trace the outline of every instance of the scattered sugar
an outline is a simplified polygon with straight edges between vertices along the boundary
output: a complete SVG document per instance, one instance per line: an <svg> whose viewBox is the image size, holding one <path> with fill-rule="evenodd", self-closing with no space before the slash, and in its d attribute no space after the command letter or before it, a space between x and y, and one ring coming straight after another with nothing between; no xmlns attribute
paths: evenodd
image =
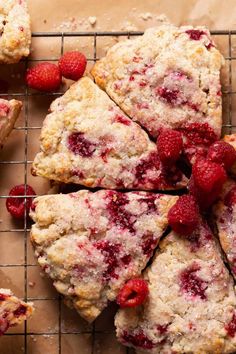
<svg viewBox="0 0 236 354"><path fill-rule="evenodd" d="M36 284L35 282L29 281L28 285L29 283L29 287L33 288Z"/></svg>
<svg viewBox="0 0 236 354"><path fill-rule="evenodd" d="M33 341L34 342L38 341L37 340L34 335L30 335L30 337Z"/></svg>
<svg viewBox="0 0 236 354"><path fill-rule="evenodd" d="M96 24L97 20L96 16L90 16L88 19L88 20L92 27L93 26Z"/></svg>

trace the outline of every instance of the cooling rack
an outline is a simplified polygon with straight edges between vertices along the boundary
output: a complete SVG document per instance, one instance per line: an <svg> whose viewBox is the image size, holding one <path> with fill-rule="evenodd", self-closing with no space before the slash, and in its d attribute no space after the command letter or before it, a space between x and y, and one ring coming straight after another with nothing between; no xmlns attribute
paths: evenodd
<svg viewBox="0 0 236 354"><path fill-rule="evenodd" d="M25 301L35 301L43 310L45 301L53 301L55 312L54 327L44 329L30 325L30 319L19 331L18 327L5 335L6 347L0 345L0 354L42 354L38 349L34 350L33 342L48 337L53 338L53 345L49 344L41 347L50 354L100 354L133 353L132 349L120 348L113 336L111 346L107 345L102 348L97 345L97 336L107 343L110 333L115 333L112 324L112 316L105 314L102 320L103 324L96 325L97 321L91 326L82 325L78 330L69 330L63 321L63 307L61 297L54 292L52 296L31 295L29 289L30 272L32 268L37 266L29 254L29 237L30 225L25 212L24 222L16 224L5 224L4 219L0 223L0 242L6 236L13 234L22 239L22 262L5 259L0 265L0 271L4 268L14 273L17 278L20 273L23 277L21 296ZM236 109L236 58L236 31L217 31L211 32L215 41L224 55L226 63L223 75L223 128L225 133L236 132L236 117L234 113ZM48 96L52 99L61 95L63 92L44 93L32 92L25 85L22 92L0 93L1 97L18 98L24 100L23 116L21 120L22 124L14 128L16 133L23 134L22 154L23 158L14 160L4 158L4 149L0 157L0 177L7 166L22 166L23 180L26 193L26 186L29 180L32 159L29 158L31 149L32 139L30 132L35 131L39 133L42 126L31 124L31 107L28 101L40 96ZM68 38L72 40L80 40L89 39L89 53L87 57L88 63L92 65L99 59L99 53L105 39L112 38L120 39L140 36L144 32L51 32L43 33L32 33L32 40L39 39L48 41L52 38L59 42L59 55L65 51L65 43ZM31 57L20 62L19 70L24 72L33 62L46 61L57 61L58 58L50 56L50 49L43 58ZM87 339L77 343L79 346L76 351L69 345L76 335ZM1 217L7 195L6 191L0 191L0 203ZM45 318L51 316L46 310ZM36 311L34 318L39 322ZM73 321L81 321L76 316ZM26 201L26 195L21 197Z"/></svg>

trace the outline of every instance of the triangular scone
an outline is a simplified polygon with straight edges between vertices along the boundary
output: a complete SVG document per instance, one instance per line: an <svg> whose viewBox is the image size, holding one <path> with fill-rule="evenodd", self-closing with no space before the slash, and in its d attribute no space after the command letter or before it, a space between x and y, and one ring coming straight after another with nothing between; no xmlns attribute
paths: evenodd
<svg viewBox="0 0 236 354"><path fill-rule="evenodd" d="M16 63L23 57L27 57L30 52L31 36L30 21L30 17L28 11L27 4L26 0L0 0L0 63Z"/></svg>
<svg viewBox="0 0 236 354"><path fill-rule="evenodd" d="M54 285L59 292L64 295L67 303L72 305L82 317L90 322L94 320L107 305L108 301L114 301L120 289L128 279L138 276L145 267L167 226L167 214L169 210L175 203L178 197L144 192L134 192L122 193L109 190L102 190L94 193L84 190L75 193L44 196L36 198L31 216L35 223L32 227L31 234L31 239L34 244L39 263L52 280Z"/></svg>
<svg viewBox="0 0 236 354"><path fill-rule="evenodd" d="M107 92L112 99L120 106L122 110L134 120L140 123L155 138L161 128L169 128L181 130L185 138L185 151L189 158L193 155L197 148L201 149L209 145L220 137L222 122L221 116L222 106L220 78L220 69L224 61L222 56L215 47L209 32L205 27L198 27L194 28L190 26L178 27L168 24L146 30L143 36L137 38L119 42L107 51L107 55L96 63L92 71L96 83Z"/></svg>
<svg viewBox="0 0 236 354"><path fill-rule="evenodd" d="M4 334L8 329L10 327L16 326L17 325L21 323L29 317L31 316L34 310L33 305L32 303L26 303L22 301L18 298L14 296L13 295L11 291L7 289L0 289L0 336Z"/></svg>
<svg viewBox="0 0 236 354"><path fill-rule="evenodd" d="M72 86L64 95L53 102L51 106L51 112L46 118L43 125L41 136L41 151L36 157L33 164L33 173L50 179L67 183L76 183L91 187L100 187L112 189L143 189L147 190L156 189L162 190L169 189L176 189L186 185L186 181L181 172L174 165L170 170L165 168L160 161L155 144L149 140L148 136L142 128L124 115L123 113L105 93L96 86L90 78L84 77Z"/></svg>
<svg viewBox="0 0 236 354"><path fill-rule="evenodd" d="M236 349L236 297L234 292L233 281L227 269L224 264L219 250L208 227L203 222L197 233L193 234L189 240L172 232L160 243L160 249L155 256L151 266L145 271L144 278L148 281L149 291L149 296L144 304L136 308L119 310L115 320L118 338L123 344L136 347L138 353L167 354L174 353L198 354L202 353L213 354L235 353Z"/></svg>
<svg viewBox="0 0 236 354"><path fill-rule="evenodd" d="M15 100L14 99L9 101L2 99L0 99L0 147L2 147L4 143L5 140L10 133L14 126L15 122L19 115L22 105L23 104L19 101Z"/></svg>
<svg viewBox="0 0 236 354"><path fill-rule="evenodd" d="M214 205L213 210L213 221L215 222L216 230L218 234L221 246L225 254L233 275L236 280L236 183L232 180L228 180L225 184L219 201Z"/></svg>

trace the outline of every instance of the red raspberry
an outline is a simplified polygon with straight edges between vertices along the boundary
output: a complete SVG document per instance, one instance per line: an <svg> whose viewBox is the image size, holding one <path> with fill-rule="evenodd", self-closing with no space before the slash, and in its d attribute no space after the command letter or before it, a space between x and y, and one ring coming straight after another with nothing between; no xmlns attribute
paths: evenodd
<svg viewBox="0 0 236 354"><path fill-rule="evenodd" d="M14 196L35 195L37 195L36 194L32 187L28 185L26 185L26 189L25 191L25 186L23 183L22 185L18 185L12 188L9 193L9 196L6 201L6 206L9 213L14 217L18 219L24 219L25 211L26 208L26 215L28 216L30 208L32 204L33 200L33 198L27 198L25 203L25 198L10 197Z"/></svg>
<svg viewBox="0 0 236 354"><path fill-rule="evenodd" d="M165 164L172 164L178 160L181 154L183 146L182 135L180 132L174 130L168 129L164 129L159 135L157 141L157 146L159 154L161 161Z"/></svg>
<svg viewBox="0 0 236 354"><path fill-rule="evenodd" d="M199 221L199 210L196 202L194 197L190 195L184 195L179 198L174 206L169 210L168 217L168 221L173 230L179 234L184 235L189 235L197 228Z"/></svg>
<svg viewBox="0 0 236 354"><path fill-rule="evenodd" d="M76 81L80 79L83 75L85 71L87 63L86 57L81 53L77 51L72 51L64 54L60 59L58 64L63 76L68 79L70 79Z"/></svg>
<svg viewBox="0 0 236 354"><path fill-rule="evenodd" d="M136 278L128 281L123 287L120 291L117 297L117 302L121 308L130 307L134 307L140 305L144 302L148 295L149 289L148 291L148 286L146 281L140 278Z"/></svg>
<svg viewBox="0 0 236 354"><path fill-rule="evenodd" d="M212 161L222 165L227 171L231 168L233 164L236 160L236 152L232 145L229 144L223 141L218 141L211 145L208 151L207 158Z"/></svg>
<svg viewBox="0 0 236 354"><path fill-rule="evenodd" d="M55 64L47 62L43 62L45 63L40 63L33 67L27 70L26 79L27 85L32 88L40 91L44 91L48 92L57 90L59 87L61 83L61 75L59 67Z"/></svg>
<svg viewBox="0 0 236 354"><path fill-rule="evenodd" d="M189 189L191 194L194 195L202 209L207 209L218 197L222 189L223 185L227 178L227 174L222 166L216 163L203 158L198 158L193 166L192 171L192 177L190 183Z"/></svg>

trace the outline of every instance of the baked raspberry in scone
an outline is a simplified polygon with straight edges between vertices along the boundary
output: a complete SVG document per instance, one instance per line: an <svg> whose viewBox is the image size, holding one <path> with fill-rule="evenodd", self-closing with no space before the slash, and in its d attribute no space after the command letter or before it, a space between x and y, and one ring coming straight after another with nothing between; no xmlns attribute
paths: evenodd
<svg viewBox="0 0 236 354"><path fill-rule="evenodd" d="M117 103L126 114L146 128L153 137L157 136L161 129L170 128L179 130L183 133L185 151L190 161L197 151L201 153L209 145L220 137L222 124L221 117L222 104L220 78L220 69L224 61L223 57L216 48L208 30L204 27L197 27L185 26L179 28L169 24L149 29L145 31L144 35L137 38L120 42L109 49L106 56L97 62L92 70L96 83L109 94L112 99Z"/></svg>
<svg viewBox="0 0 236 354"><path fill-rule="evenodd" d="M31 234L31 239L34 245L39 264L53 281L54 285L59 292L65 296L66 303L73 306L81 316L90 322L94 320L107 305L108 301L114 301L120 289L128 279L138 276L145 267L168 224L167 217L168 211L175 203L178 197L144 192L131 192L125 193L109 190L101 190L94 193L84 190L75 193L44 196L36 198L31 212L31 216L35 223L32 227Z"/></svg>
<svg viewBox="0 0 236 354"><path fill-rule="evenodd" d="M160 161L155 143L151 142L146 133L139 125L133 122L122 112L106 94L95 85L91 79L84 77L72 86L64 95L53 102L51 106L51 113L46 118L43 125L41 136L41 151L36 157L33 164L33 174L61 182L81 184L90 187L100 187L112 189L121 189L126 188L131 189L154 190L177 189L186 185L186 179L177 167L173 164L170 168L163 165Z"/></svg>
<svg viewBox="0 0 236 354"><path fill-rule="evenodd" d="M231 134L229 135L225 135L223 139L226 142L233 146L236 151L236 134ZM231 169L231 174L232 172L233 176L236 176L236 164L235 162Z"/></svg>
<svg viewBox="0 0 236 354"><path fill-rule="evenodd" d="M228 180L224 185L220 200L214 205L213 210L213 218L222 248L225 253L226 257L231 269L233 275L236 280L236 183L232 180Z"/></svg>
<svg viewBox="0 0 236 354"><path fill-rule="evenodd" d="M9 101L2 99L0 99L0 147L2 147L7 137L10 133L14 126L15 122L17 119L19 115L22 106L22 102L15 100L14 99Z"/></svg>
<svg viewBox="0 0 236 354"><path fill-rule="evenodd" d="M189 239L172 232L160 243L160 249L156 254L151 266L145 271L144 275L149 287L149 296L144 304L140 307L119 310L115 320L118 338L120 342L126 345L135 347L138 353L167 354L178 353L201 354L199 353L215 354L232 353L236 351L236 297L234 292L233 281L224 265L220 252L207 225L203 221Z"/></svg>
<svg viewBox="0 0 236 354"><path fill-rule="evenodd" d="M26 0L0 0L0 63L15 63L19 61L22 57L28 56L30 52L31 36L30 21L30 17L28 11L27 4Z"/></svg>
<svg viewBox="0 0 236 354"><path fill-rule="evenodd" d="M4 334L8 329L10 327L16 326L17 325L21 323L29 317L31 316L34 310L33 305L32 303L26 303L22 301L18 298L14 296L13 295L11 291L7 289L0 289L0 336Z"/></svg>

